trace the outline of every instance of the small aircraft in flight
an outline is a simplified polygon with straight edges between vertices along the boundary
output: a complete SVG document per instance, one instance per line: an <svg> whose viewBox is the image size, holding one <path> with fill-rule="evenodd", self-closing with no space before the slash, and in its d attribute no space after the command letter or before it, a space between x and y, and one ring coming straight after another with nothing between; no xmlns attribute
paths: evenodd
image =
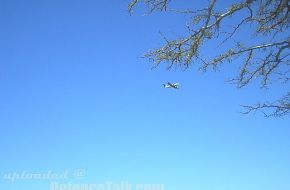
<svg viewBox="0 0 290 190"><path fill-rule="evenodd" d="M179 83L172 83L168 82L165 84L163 84L164 88L170 88L179 89Z"/></svg>

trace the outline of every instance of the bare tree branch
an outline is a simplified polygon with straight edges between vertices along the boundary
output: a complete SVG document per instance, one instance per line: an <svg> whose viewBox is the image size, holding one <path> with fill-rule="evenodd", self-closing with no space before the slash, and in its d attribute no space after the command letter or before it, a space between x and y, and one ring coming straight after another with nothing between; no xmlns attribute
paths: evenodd
<svg viewBox="0 0 290 190"><path fill-rule="evenodd" d="M231 63L238 58L245 59L239 68L237 76L230 81L236 84L239 89L246 86L255 80L260 80L262 88L268 88L270 83L276 78L282 81L281 85L288 83L290 70L289 67L290 43L289 28L290 20L289 11L290 9L289 0L244 0L231 5L224 11L217 10L216 6L217 0L210 0L207 7L199 10L188 10L181 12L192 15L191 19L187 27L189 33L181 38L170 40L164 37L165 44L161 47L150 51L143 56L150 60L157 66L164 62L169 64L168 69L175 65L185 69L194 64L198 64L201 70L206 71L210 68L215 70L221 65L225 63ZM226 51L220 54L212 55L214 57L203 56L203 49L208 41L217 40L222 40L217 47L222 46L236 35L241 27L246 25L252 29L252 34L258 38L255 45L251 44L245 45L238 40L231 48L226 47ZM249 108L262 109L278 108L273 114L283 116L281 110L288 115L289 111L289 98L284 97L277 101L284 104L262 104ZM166 11L170 0L143 0L149 9L149 13L153 11ZM230 31L226 27L226 23L230 21L234 15L239 20ZM141 0L133 0L129 6L130 13L135 6ZM281 105L281 109L275 106Z"/></svg>
<svg viewBox="0 0 290 190"><path fill-rule="evenodd" d="M281 99L273 103L268 103L268 102L260 104L254 105L255 106L242 105L242 106L245 110L245 111L241 113L245 114L249 114L249 113L258 111L264 114L265 117L270 117L272 116L277 117L281 117L286 115L289 114L290 110L290 93L289 93L286 95Z"/></svg>

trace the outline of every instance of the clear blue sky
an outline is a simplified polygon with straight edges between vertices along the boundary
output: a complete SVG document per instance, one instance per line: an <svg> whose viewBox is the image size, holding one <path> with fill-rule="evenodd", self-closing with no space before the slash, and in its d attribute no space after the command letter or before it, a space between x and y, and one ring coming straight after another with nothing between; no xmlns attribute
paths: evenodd
<svg viewBox="0 0 290 190"><path fill-rule="evenodd" d="M289 116L283 119L265 118L260 114L242 116L240 104L254 103L260 100L276 98L280 93L279 86L273 91L260 90L256 84L240 90L224 82L232 71L225 66L221 72L201 74L194 66L186 71L175 69L168 71L162 66L153 70L147 60L137 58L147 50L162 44L158 30L177 37L185 21L183 16L156 14L149 16L142 16L140 9L131 17L126 11L128 1L98 0L43 1L39 0L0 0L0 170L0 189L7 190L27 189L32 190L49 189L49 180L26 180L11 182L2 178L8 172L45 172L49 170L60 172L66 170L84 169L87 175L80 180L68 179L72 182L101 183L105 181L128 181L132 183L163 183L168 190L290 190L290 139ZM167 81L180 82L181 90L170 90L162 88L162 83Z"/></svg>

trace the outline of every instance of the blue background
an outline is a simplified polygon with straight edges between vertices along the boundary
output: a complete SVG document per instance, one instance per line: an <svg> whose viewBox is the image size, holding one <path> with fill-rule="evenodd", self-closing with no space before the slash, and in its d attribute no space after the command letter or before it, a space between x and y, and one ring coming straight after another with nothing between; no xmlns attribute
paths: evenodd
<svg viewBox="0 0 290 190"><path fill-rule="evenodd" d="M283 93L281 87L273 85L272 91L259 89L258 85L254 84L241 90L232 85L225 83L226 78L236 74L231 66L222 68L220 72L200 73L196 66L184 71L178 69L166 70L165 64L151 71L151 65L147 60L138 58L147 50L163 44L159 31L175 37L183 33L186 16L161 13L143 17L144 10L140 6L132 16L126 12L128 1L87 0L81 1L74 0L68 1L0 0L0 170L0 189L10 190L23 189L49 189L49 180L18 180L14 182L3 179L4 175L11 172L45 172L49 170L56 172L73 171L77 169L85 169L86 177L76 180L70 177L69 181L77 183L102 183L106 181L128 181L132 183L164 183L167 190L290 190L290 140L289 117L279 118L265 118L259 113L247 115L240 114L242 110L239 104L251 104L261 100L274 99ZM162 85L165 81L179 82L181 86L180 90L164 89ZM180 1L177 7L186 5L186 1Z"/></svg>

